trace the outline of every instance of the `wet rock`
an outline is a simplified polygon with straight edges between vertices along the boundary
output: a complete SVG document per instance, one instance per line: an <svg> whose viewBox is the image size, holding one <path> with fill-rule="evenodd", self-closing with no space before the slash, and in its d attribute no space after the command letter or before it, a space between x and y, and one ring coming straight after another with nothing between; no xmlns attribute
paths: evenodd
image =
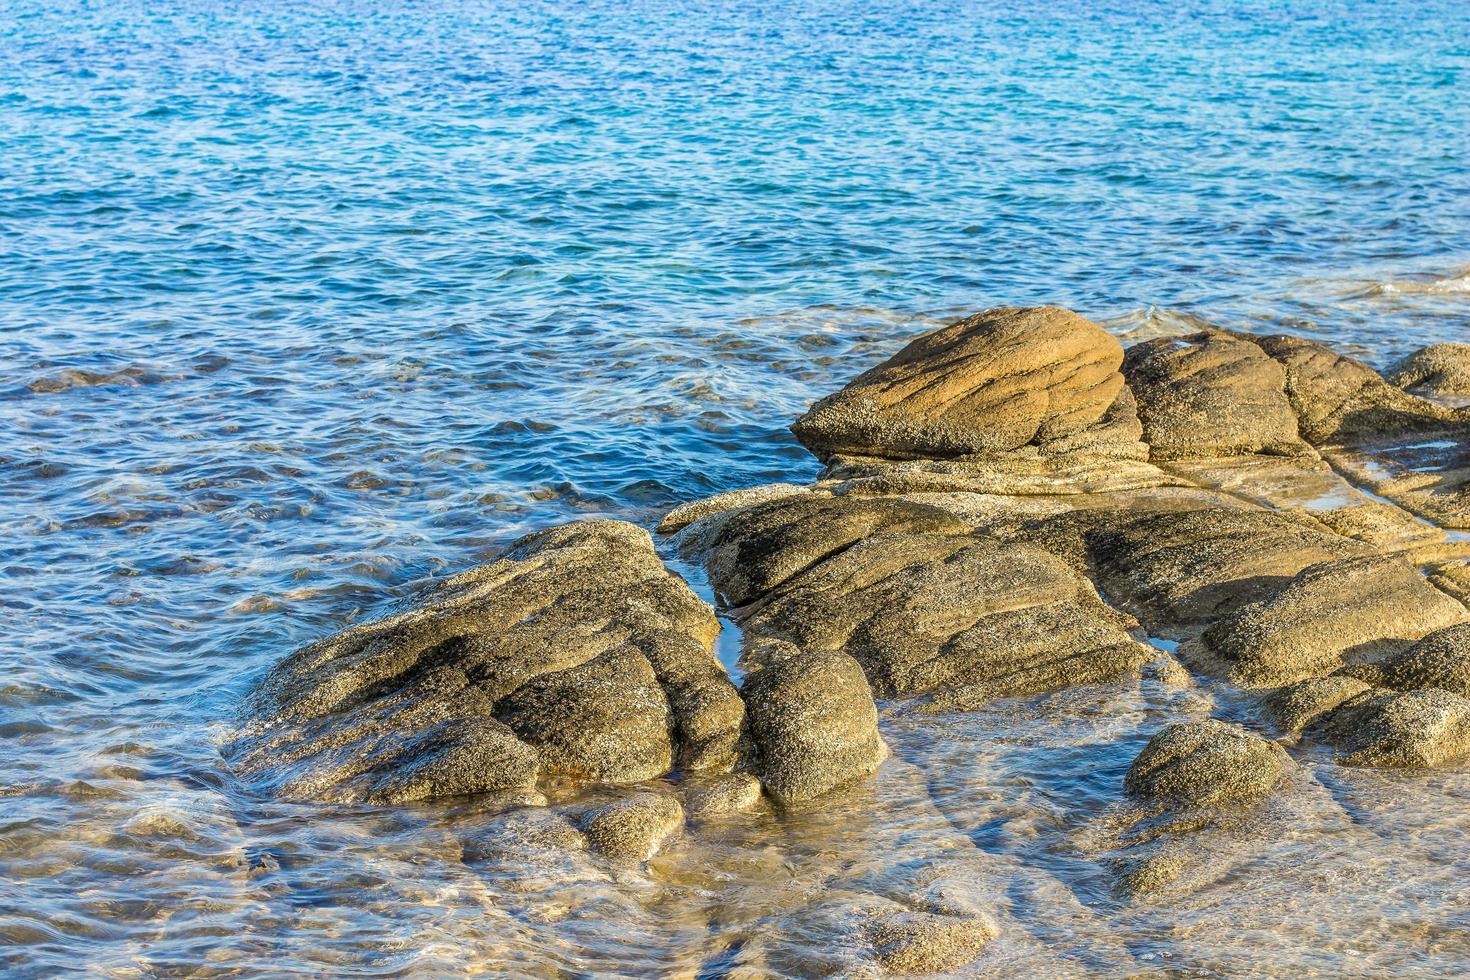
<svg viewBox="0 0 1470 980"><path fill-rule="evenodd" d="M807 650L845 651L859 661L876 691L883 696L909 696L938 690L934 705L941 710L971 706L992 698L1036 694L1078 684L1099 682L1133 672L1157 654L1126 632L1135 622L1105 606L1089 583L1061 559L1037 547L968 536L879 534L854 544L794 578L744 624L748 635L780 637Z"/></svg>
<svg viewBox="0 0 1470 980"><path fill-rule="evenodd" d="M1338 761L1344 765L1395 768L1433 768L1470 758L1470 700L1447 691L1432 688L1405 692L1368 691L1348 701L1329 714L1321 725L1325 735L1335 748Z"/></svg>
<svg viewBox="0 0 1470 980"><path fill-rule="evenodd" d="M1124 779L1127 792L1147 802L1172 807L1248 807L1265 798L1285 777L1290 762L1282 747L1235 725L1213 719L1172 725L1155 735L1131 765Z"/></svg>
<svg viewBox="0 0 1470 980"><path fill-rule="evenodd" d="M767 644L768 650L758 667L748 675L742 688L761 779L773 795L785 803L808 800L841 785L863 778L875 771L888 751L878 734L876 705L861 667L852 657L836 652L804 653L785 644Z"/></svg>
<svg viewBox="0 0 1470 980"><path fill-rule="evenodd" d="M944 510L895 498L810 496L775 500L748 508L733 515L713 538L706 562L713 588L733 606L742 606L764 595L821 560L879 532L961 534L970 530L966 523Z"/></svg>
<svg viewBox="0 0 1470 980"><path fill-rule="evenodd" d="M670 535L681 531L694 523L719 514L780 498L803 495L811 492L809 488L783 483L777 483L730 491L688 502L675 507L663 517L656 529L660 535Z"/></svg>
<svg viewBox="0 0 1470 980"><path fill-rule="evenodd" d="M951 970L974 960L999 931L988 917L966 917L918 911L903 911L879 916L867 924L865 934L879 964L892 974L905 975L932 973Z"/></svg>
<svg viewBox="0 0 1470 980"><path fill-rule="evenodd" d="M1431 398L1461 399L1470 397L1470 343L1438 343L1423 348L1401 361L1390 370L1388 379L1391 384L1414 394Z"/></svg>
<svg viewBox="0 0 1470 980"><path fill-rule="evenodd" d="M1241 606L1274 594L1305 567L1328 560L1368 552L1365 547L1286 515L1252 509L1213 507L1201 509L1134 514L1126 512L1083 512L1058 518L1055 531L1079 525L1101 592L1159 632L1207 623Z"/></svg>
<svg viewBox="0 0 1470 980"><path fill-rule="evenodd" d="M1145 896L1159 891L1174 883L1195 865L1189 854L1172 851L1159 852L1123 855L1112 865L1117 887L1122 894L1135 898Z"/></svg>
<svg viewBox="0 0 1470 980"><path fill-rule="evenodd" d="M384 804L526 787L542 775L615 780L660 776L674 765L727 770L736 762L744 705L711 651L719 627L712 610L662 565L645 531L620 521L591 521L565 525L519 539L497 560L449 579L398 613L307 646L275 667L250 701L256 713L227 751L239 771L292 798Z"/></svg>
<svg viewBox="0 0 1470 980"><path fill-rule="evenodd" d="M991 309L916 339L889 360L857 377L840 391L819 401L791 427L799 440L825 461L838 454L889 459L949 458L974 454L996 453L1078 439L1087 430L1102 423L1123 392L1122 348L1103 328L1059 307ZM1120 427L1137 443L1136 420L1113 418L1107 424Z"/></svg>
<svg viewBox="0 0 1470 980"><path fill-rule="evenodd" d="M1209 627L1203 634L1200 648L1220 660L1232 680L1245 687L1275 686L1333 673L1351 660L1361 661L1400 650L1426 634L1467 619L1465 607L1427 583L1413 566L1390 556L1365 556L1322 563L1305 569L1272 597L1245 606Z"/></svg>
<svg viewBox="0 0 1470 980"><path fill-rule="evenodd" d="M652 857L666 841L683 827L684 812L677 800L665 794L648 792L634 795L599 808L583 815L583 828L589 845L598 852L613 858L638 861L645 861Z"/></svg>
<svg viewBox="0 0 1470 980"><path fill-rule="evenodd" d="M1127 352L1122 372L1138 401L1138 413L1153 460L1263 453L1310 456L1312 450L1298 437L1297 420L1284 390L1285 376L1282 367L1252 343L1221 332L1204 332L1180 338L1161 338L1135 346Z"/></svg>
<svg viewBox="0 0 1470 980"><path fill-rule="evenodd" d="M1356 678L1339 674L1306 680L1272 691L1263 704L1264 713L1280 731L1291 735L1297 735L1345 702L1369 690L1370 685Z"/></svg>
<svg viewBox="0 0 1470 980"><path fill-rule="evenodd" d="M702 779L688 786L685 792L684 805L690 821L699 821L751 810L759 804L762 793L761 780L747 773L733 773Z"/></svg>

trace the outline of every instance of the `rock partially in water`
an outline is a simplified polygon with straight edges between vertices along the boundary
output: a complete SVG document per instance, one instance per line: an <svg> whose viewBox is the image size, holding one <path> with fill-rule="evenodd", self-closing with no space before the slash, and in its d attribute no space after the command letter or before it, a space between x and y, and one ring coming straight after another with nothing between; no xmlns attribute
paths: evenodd
<svg viewBox="0 0 1470 980"><path fill-rule="evenodd" d="M1451 399L1470 399L1470 344L1449 342L1429 345L1402 360L1390 370L1388 377L1390 383L1411 393L1430 398Z"/></svg>
<svg viewBox="0 0 1470 980"><path fill-rule="evenodd" d="M684 811L677 800L666 794L654 792L640 792L582 814L582 825L589 845L596 851L609 857L626 860L645 861L652 857L666 841L684 826Z"/></svg>
<svg viewBox="0 0 1470 980"><path fill-rule="evenodd" d="M1171 725L1154 736L1131 765L1125 777L1126 791L1146 802L1171 808L1222 807L1249 807L1263 800L1286 776L1290 761L1282 746L1235 725L1214 719Z"/></svg>
<svg viewBox="0 0 1470 980"><path fill-rule="evenodd" d="M690 782L685 789L684 804L688 819L692 822L707 820L751 810L759 805L762 797L762 785L758 778L748 773L738 772L700 778Z"/></svg>
<svg viewBox="0 0 1470 980"><path fill-rule="evenodd" d="M1395 388L1365 364L1306 339L1280 336L1253 339L1285 368L1288 394L1298 415L1301 431L1339 471L1355 482L1444 527L1470 527L1470 409L1441 404Z"/></svg>
<svg viewBox="0 0 1470 980"><path fill-rule="evenodd" d="M1427 583L1414 567L1392 556L1367 556L1325 562L1305 569L1274 595L1239 609L1204 630L1198 650L1219 659L1232 680L1245 687L1277 686L1329 674L1348 664L1396 652L1429 633L1466 620L1467 608Z"/></svg>
<svg viewBox="0 0 1470 980"><path fill-rule="evenodd" d="M1338 759L1343 765L1418 769L1444 766L1470 758L1470 699L1436 688L1403 692L1371 690L1342 704L1325 718L1321 726L1328 741L1334 746Z"/></svg>
<svg viewBox="0 0 1470 980"><path fill-rule="evenodd" d="M1288 735L1298 735L1342 704L1371 689L1371 685L1354 677L1338 674L1309 679L1274 690L1263 702L1264 713L1277 728Z"/></svg>
<svg viewBox="0 0 1470 980"><path fill-rule="evenodd" d="M851 656L835 651L804 652L787 644L770 642L742 686L756 755L758 772L767 789L780 801L791 803L808 800L836 787L866 777L875 771L888 752L878 732L876 706L863 670Z"/></svg>
<svg viewBox="0 0 1470 980"><path fill-rule="evenodd" d="M959 916L920 911L899 911L876 916L866 925L865 934L877 961L888 972L897 975L925 974L951 970L974 960L998 932L994 922L986 916Z"/></svg>
<svg viewBox="0 0 1470 980"><path fill-rule="evenodd" d="M675 766L728 771L737 760L744 705L711 650L719 627L712 610L658 560L646 531L624 522L590 520L522 537L495 561L453 577L395 616L348 630L298 651L270 672L253 699L260 718L246 727L229 751L238 769L291 797L347 802L397 803L528 786L541 777L629 781L661 775Z"/></svg>
<svg viewBox="0 0 1470 980"><path fill-rule="evenodd" d="M1138 399L1138 412L1152 460L1161 460L1253 454L1312 455L1311 449L1299 438L1296 416L1285 392L1283 369L1256 345L1222 332L1210 331L1179 338L1161 338L1134 346L1126 354L1123 371L1128 384Z"/></svg>

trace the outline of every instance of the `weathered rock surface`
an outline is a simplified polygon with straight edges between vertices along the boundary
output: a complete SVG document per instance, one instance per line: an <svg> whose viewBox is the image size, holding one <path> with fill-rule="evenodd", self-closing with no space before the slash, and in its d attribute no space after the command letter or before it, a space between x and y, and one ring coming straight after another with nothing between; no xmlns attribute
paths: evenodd
<svg viewBox="0 0 1470 980"><path fill-rule="evenodd" d="M1286 369L1286 389L1298 416L1301 433L1342 473L1356 483L1444 527L1470 527L1470 409L1454 407L1413 395L1392 385L1360 361L1341 355L1318 343L1290 336L1251 338Z"/></svg>
<svg viewBox="0 0 1470 980"><path fill-rule="evenodd" d="M865 931L878 963L894 975L910 975L932 973L953 969L972 961L997 934L995 924L986 917L972 916L966 917L928 912L903 911L878 916L867 924Z"/></svg>
<svg viewBox="0 0 1470 980"><path fill-rule="evenodd" d="M712 587L732 606L742 606L771 592L794 576L830 556L878 533L959 534L969 531L968 525L945 510L896 498L872 497L836 497L811 495L764 502L729 515L711 541L707 562Z"/></svg>
<svg viewBox="0 0 1470 980"><path fill-rule="evenodd" d="M1344 703L1371 689L1368 683L1350 676L1337 674L1316 678L1312 678L1274 690L1265 700L1263 706L1265 714L1277 728L1288 735L1297 735Z"/></svg>
<svg viewBox="0 0 1470 980"><path fill-rule="evenodd" d="M789 581L784 589L743 624L750 634L784 638L806 650L842 650L856 658L879 695L907 696L936 691L935 707L971 706L991 698L1033 694L1110 679L1136 670L1157 652L1128 635L1134 621L1104 605L1090 584L1061 559L1033 545L1006 543L968 535L878 534L845 549Z"/></svg>
<svg viewBox="0 0 1470 980"><path fill-rule="evenodd" d="M757 777L749 773L737 772L700 778L687 785L685 790L684 807L690 821L708 820L753 809L761 803L762 785Z"/></svg>
<svg viewBox="0 0 1470 980"><path fill-rule="evenodd" d="M643 791L582 814L581 819L588 843L596 851L613 858L645 862L656 853L665 841L677 833L684 825L684 810L675 798L661 793Z"/></svg>
<svg viewBox="0 0 1470 980"><path fill-rule="evenodd" d="M1241 606L1273 595L1305 567L1336 558L1368 552L1365 547L1328 531L1280 514L1250 508L1212 508L1133 514L1125 512L1084 512L1057 519L1058 527L1079 526L1101 590L1112 601L1138 616L1153 630L1166 633L1183 627L1204 625Z"/></svg>
<svg viewBox="0 0 1470 980"><path fill-rule="evenodd" d="M1138 412L1152 460L1165 460L1260 453L1310 456L1311 450L1298 436L1296 416L1284 390L1285 376L1281 366L1254 344L1222 332L1207 332L1180 338L1161 338L1132 347L1127 353L1122 371L1138 402Z"/></svg>
<svg viewBox="0 0 1470 980"><path fill-rule="evenodd" d="M1144 801L1169 807L1249 807L1263 799L1284 779L1291 761L1279 745L1234 725L1214 719L1172 725L1155 735L1131 765L1124 779L1127 791Z"/></svg>
<svg viewBox="0 0 1470 980"><path fill-rule="evenodd" d="M1338 760L1344 765L1415 769L1442 766L1470 758L1470 699L1442 690L1433 688L1404 692L1368 691L1346 702L1326 716L1322 724L1326 738L1334 745Z"/></svg>
<svg viewBox="0 0 1470 980"><path fill-rule="evenodd" d="M760 777L773 796L786 803L809 800L833 788L872 774L888 752L878 732L876 706L861 667L854 659L840 652L806 653L788 645L769 643L763 657L742 685Z"/></svg>
<svg viewBox="0 0 1470 980"><path fill-rule="evenodd" d="M1388 378L1390 383L1411 393L1430 398L1457 399L1470 398L1470 344L1453 342L1429 345L1402 360L1389 371Z"/></svg>
<svg viewBox="0 0 1470 980"><path fill-rule="evenodd" d="M858 377L838 392L819 401L791 427L799 440L825 460L840 454L895 459L938 458L1001 452L1075 439L1102 421L1123 391L1122 350L1117 341L1097 325L1058 307L992 309L916 339L893 357Z"/></svg>
<svg viewBox="0 0 1470 980"><path fill-rule="evenodd" d="M1466 608L1426 582L1413 566L1390 556L1366 556L1325 562L1305 569L1274 595L1241 608L1210 626L1202 635L1200 649L1222 660L1232 680L1245 687L1275 686L1332 673L1351 661L1368 660L1399 651L1426 634L1466 620Z"/></svg>
<svg viewBox="0 0 1470 980"><path fill-rule="evenodd" d="M618 521L577 522L534 534L513 543L498 560L449 579L408 610L307 646L275 667L254 696L261 719L248 727L230 749L237 767L295 798L391 803L528 786L543 777L630 781L661 775L673 767L727 770L737 762L744 704L711 651L719 627L712 610L658 560L646 531Z"/></svg>
<svg viewBox="0 0 1470 980"><path fill-rule="evenodd" d="M1407 649L1367 668L1365 676L1377 684L1403 691L1427 688L1437 688L1463 696L1470 696L1470 623L1463 623L1428 634Z"/></svg>

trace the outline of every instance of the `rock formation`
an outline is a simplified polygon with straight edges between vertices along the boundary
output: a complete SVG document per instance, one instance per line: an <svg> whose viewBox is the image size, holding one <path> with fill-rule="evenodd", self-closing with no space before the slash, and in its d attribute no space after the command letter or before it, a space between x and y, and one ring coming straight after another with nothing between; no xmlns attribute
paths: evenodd
<svg viewBox="0 0 1470 980"><path fill-rule="evenodd" d="M1437 345L1405 361L1389 383L1367 365L1308 340L1201 329L1124 349L1100 327L1064 309L992 309L921 337L813 406L791 428L828 467L816 484L743 488L674 508L658 528L685 559L703 566L724 615L742 631L738 686L714 655L717 615L660 559L646 531L619 521L584 521L525 536L494 561L435 586L401 612L314 643L288 657L262 681L228 758L257 785L291 799L392 805L497 792L557 809L525 832L612 861L646 861L667 842L756 814L806 814L881 777L923 787L886 743L895 720L1014 704L1041 713L1050 698L1212 675L1219 718L1185 717L1163 727L1139 753L1119 785L1111 865L1123 894L1138 897L1204 879L1214 844L1263 834L1274 809L1312 790L1284 746L1323 744L1342 765L1415 769L1470 760L1470 543L1444 529L1470 525L1470 411L1452 402L1470 392L1467 345ZM997 931L975 908L888 895L864 879L843 894L770 916L773 926L798 937L816 921L866 962L895 973L952 969L980 955Z"/></svg>

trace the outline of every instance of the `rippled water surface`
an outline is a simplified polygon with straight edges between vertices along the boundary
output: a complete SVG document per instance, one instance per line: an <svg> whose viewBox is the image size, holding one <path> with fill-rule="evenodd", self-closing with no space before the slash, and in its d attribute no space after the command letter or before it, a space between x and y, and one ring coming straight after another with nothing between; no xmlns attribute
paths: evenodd
<svg viewBox="0 0 1470 980"><path fill-rule="evenodd" d="M896 755L872 785L780 821L767 812L678 844L640 871L498 847L516 833L489 804L394 812L290 807L249 796L222 764L217 746L239 699L264 668L300 643L376 611L421 579L470 565L524 530L595 513L652 523L671 502L761 481L811 478L818 467L784 429L806 403L919 331L985 305L1061 302L1124 331L1161 329L1182 316L1327 338L1382 364L1429 340L1470 338L1470 8L1462 3L837 4L50 3L10 0L0 12L0 966L13 974L464 973L741 975L845 969L826 941L780 925L781 910L892 872L893 854L963 853L1003 932L974 970L1007 975L1447 975L1470 970L1470 780L1458 775L1386 778L1303 759L1319 778L1250 867L1171 909L1118 903L1088 845L1133 753L1164 718L1208 711L1211 695L1150 686L1060 695L1044 731L1031 704L923 724L895 715L885 723ZM765 959L740 952L759 933Z"/></svg>

